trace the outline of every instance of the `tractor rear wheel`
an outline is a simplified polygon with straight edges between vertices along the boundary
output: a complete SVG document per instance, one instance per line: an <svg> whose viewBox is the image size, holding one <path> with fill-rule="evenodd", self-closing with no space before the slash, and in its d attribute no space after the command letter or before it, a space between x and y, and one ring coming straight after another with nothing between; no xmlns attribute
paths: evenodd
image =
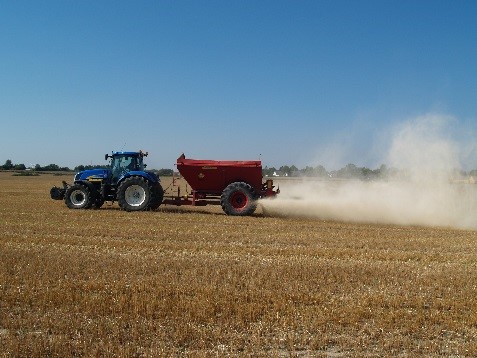
<svg viewBox="0 0 477 358"><path fill-rule="evenodd" d="M253 214L256 209L257 205L256 200L257 199L253 188L249 184L242 182L235 182L228 185L224 190L221 196L221 204L222 208L227 215L244 216Z"/></svg>
<svg viewBox="0 0 477 358"><path fill-rule="evenodd" d="M162 187L158 182L157 184L152 187L152 198L149 207L150 210L154 210L158 208L162 203L164 195L164 191Z"/></svg>
<svg viewBox="0 0 477 358"><path fill-rule="evenodd" d="M66 190L65 197L65 202L68 208L73 209L89 209L93 204L93 199L90 190L86 186L79 184L75 184L70 187Z"/></svg>
<svg viewBox="0 0 477 358"><path fill-rule="evenodd" d="M152 197L151 193L151 189L148 183L144 178L140 177L131 177L124 180L120 185L118 189L117 197L119 206L124 210L129 211L136 211L147 210L150 203Z"/></svg>

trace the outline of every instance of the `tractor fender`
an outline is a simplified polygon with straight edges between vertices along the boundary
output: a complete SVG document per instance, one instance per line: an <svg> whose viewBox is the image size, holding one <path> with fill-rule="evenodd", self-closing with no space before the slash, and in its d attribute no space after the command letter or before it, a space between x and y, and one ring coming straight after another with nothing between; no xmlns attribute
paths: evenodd
<svg viewBox="0 0 477 358"><path fill-rule="evenodd" d="M134 176L137 177L143 177L146 181L152 183L150 184L155 184L160 182L159 178L154 174L152 173L141 171L130 171L126 173L119 179L119 180L117 184L118 186L126 179Z"/></svg>
<svg viewBox="0 0 477 358"><path fill-rule="evenodd" d="M92 193L96 190L93 184L93 183L90 182L86 180L78 180L80 181L75 181L74 184L82 184L86 186Z"/></svg>

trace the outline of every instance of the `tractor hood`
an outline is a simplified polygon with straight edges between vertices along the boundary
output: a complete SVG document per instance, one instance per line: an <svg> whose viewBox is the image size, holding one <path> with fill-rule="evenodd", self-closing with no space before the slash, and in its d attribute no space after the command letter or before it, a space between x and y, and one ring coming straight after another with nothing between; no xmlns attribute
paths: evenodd
<svg viewBox="0 0 477 358"><path fill-rule="evenodd" d="M108 169L90 169L92 170L87 170L79 172L76 174L74 179L75 181L80 180L88 180L89 178L98 179L104 179L108 178L111 174L111 171Z"/></svg>

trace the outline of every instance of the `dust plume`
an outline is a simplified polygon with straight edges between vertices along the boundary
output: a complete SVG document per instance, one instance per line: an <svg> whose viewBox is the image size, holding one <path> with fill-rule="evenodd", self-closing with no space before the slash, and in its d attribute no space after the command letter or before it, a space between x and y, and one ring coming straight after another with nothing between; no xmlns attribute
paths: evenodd
<svg viewBox="0 0 477 358"><path fill-rule="evenodd" d="M391 174L379 180L371 181L327 179L323 180L306 178L276 180L280 186L281 192L277 199L260 201L265 211L275 215L310 217L326 220L335 220L351 222L455 227L460 228L477 228L477 185L473 184L473 178L459 177L459 153L462 149L451 137L450 130L455 118L436 115L427 115L401 123L395 130L389 141L389 147L383 161L389 167L398 169Z"/></svg>

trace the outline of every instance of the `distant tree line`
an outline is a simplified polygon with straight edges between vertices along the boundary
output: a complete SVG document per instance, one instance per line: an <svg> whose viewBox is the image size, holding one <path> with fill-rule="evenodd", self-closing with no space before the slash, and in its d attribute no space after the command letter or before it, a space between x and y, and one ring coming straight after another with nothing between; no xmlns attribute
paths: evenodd
<svg viewBox="0 0 477 358"><path fill-rule="evenodd" d="M98 168L106 169L110 167L107 165L101 164L103 165L79 165L74 168L73 171L78 172L82 171L87 170Z"/></svg>
<svg viewBox="0 0 477 358"><path fill-rule="evenodd" d="M77 172L91 169L100 168L106 169L110 167L104 164L100 165L80 165L76 166L73 170L67 167L61 167L55 164L51 164L44 166L37 164L33 167L28 168L23 164L13 164L12 160L8 159L5 164L0 166L0 169L5 170L16 170L20 171L25 170L33 170L39 172L48 172L52 171L59 172L57 171L65 172L72 171ZM173 176L173 169L160 169L158 170L151 170L161 176Z"/></svg>
<svg viewBox="0 0 477 358"><path fill-rule="evenodd" d="M358 167L353 164L349 164L338 170L328 171L324 166L320 165L315 167L307 166L302 169L298 169L295 165L290 166L286 165L277 169L274 167L265 167L263 170L263 175L267 177L279 176L296 177L307 177L330 178L353 179L358 179L367 180L380 178L391 173L393 170L388 168L384 165L377 169L372 170L366 167Z"/></svg>
<svg viewBox="0 0 477 358"><path fill-rule="evenodd" d="M307 166L302 169L298 169L295 165L290 166L286 165L278 168L272 167L266 167L262 170L265 177L313 177L317 178L330 179L334 178L339 179L350 179L371 180L387 178L403 178L407 175L405 171L394 168L389 168L383 164L378 169L370 169L366 167L359 167L354 164L349 164L338 170L328 171L321 165L315 167ZM477 177L477 169L467 171L456 171L456 176L472 176Z"/></svg>
<svg viewBox="0 0 477 358"><path fill-rule="evenodd" d="M383 164L378 168L373 170L366 167L359 167L353 164L349 164L338 170L329 171L321 165L315 167L307 166L305 168L299 169L294 165L289 166L285 165L278 168L265 166L262 170L263 176L268 177L307 177L326 178L349 179L371 180L392 177L398 177L404 175L402 171L394 168L389 168ZM61 167L55 164L51 164L44 166L37 164L32 168L28 168L23 164L14 164L9 158L4 165L0 165L1 170L15 170L19 171L26 170L33 170L39 172L61 171L62 172L72 171L77 172L90 169L99 168L108 168L108 165L78 165L72 170L67 167ZM158 170L150 170L161 176L173 176L173 169L160 169ZM464 176L472 176L477 177L477 169L469 171L459 171L457 174Z"/></svg>
<svg viewBox="0 0 477 358"><path fill-rule="evenodd" d="M24 163L20 164L13 164L12 160L8 159L5 163L4 165L0 166L0 169L7 170L25 170L30 169L28 170L43 171L69 171L71 170L67 167L59 167L58 165L54 164L50 164L45 166L41 166L37 164L32 168L27 168Z"/></svg>

